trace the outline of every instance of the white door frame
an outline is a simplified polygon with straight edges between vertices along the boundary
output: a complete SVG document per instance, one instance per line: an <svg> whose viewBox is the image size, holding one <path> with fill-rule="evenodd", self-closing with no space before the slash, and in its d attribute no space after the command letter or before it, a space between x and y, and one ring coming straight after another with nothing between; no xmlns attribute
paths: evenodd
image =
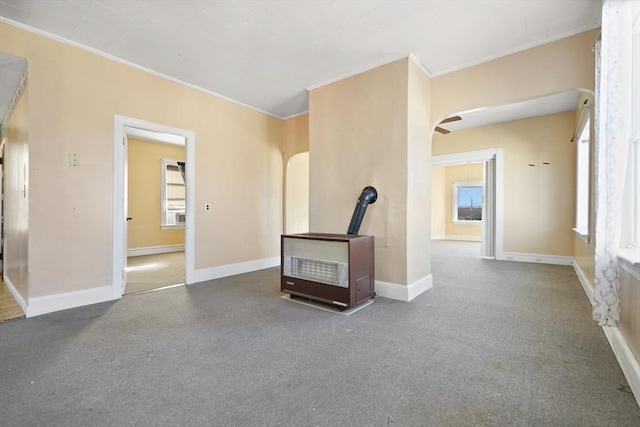
<svg viewBox="0 0 640 427"><path fill-rule="evenodd" d="M495 218L494 237L495 260L505 260L503 243L504 241L504 219L503 214L504 202L503 198L504 168L504 156L502 148L493 148L466 152L447 154L446 155L432 156L432 166L444 166L484 161L495 161L495 209L494 214ZM488 230L492 229L485 222L485 216L483 216L483 230Z"/></svg>
<svg viewBox="0 0 640 427"><path fill-rule="evenodd" d="M126 198L127 150L127 135L146 131L178 136L185 140L186 164L185 178L186 192L185 245L185 284L191 284L195 268L195 139L195 132L114 114L114 165L113 198L113 281L112 286L115 294L122 295L126 284L126 261L127 257L126 232L127 202Z"/></svg>

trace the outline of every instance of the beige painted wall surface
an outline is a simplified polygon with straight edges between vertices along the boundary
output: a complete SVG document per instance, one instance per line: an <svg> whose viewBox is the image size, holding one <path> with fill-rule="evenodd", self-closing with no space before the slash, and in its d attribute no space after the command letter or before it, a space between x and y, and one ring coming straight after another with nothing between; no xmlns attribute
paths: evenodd
<svg viewBox="0 0 640 427"><path fill-rule="evenodd" d="M544 95L576 89L587 89L593 91L595 83L595 62L592 48L595 43L599 29L595 29L496 59L471 67L433 78L432 83L432 127L444 118L451 114L481 107L504 104L535 98Z"/></svg>
<svg viewBox="0 0 640 427"><path fill-rule="evenodd" d="M482 181L483 175L483 163L473 163L473 164L450 166L446 167L445 196L445 234L448 236L464 236L481 237L481 224L462 224L453 222L453 184L456 182Z"/></svg>
<svg viewBox="0 0 640 427"><path fill-rule="evenodd" d="M375 235L376 265L376 280L402 284L407 284L407 154L408 60L400 60L310 91L309 98L310 206L309 228L315 232L346 233L358 197L365 186L372 185L378 190L378 200L368 207L359 234Z"/></svg>
<svg viewBox="0 0 640 427"><path fill-rule="evenodd" d="M640 362L640 281L634 277L625 270L620 267L619 272L620 287L619 291L620 305L620 330L624 336L636 359Z"/></svg>
<svg viewBox="0 0 640 427"><path fill-rule="evenodd" d="M446 231L446 205L445 207L446 199L445 189L446 183L446 166L436 166L432 168L431 181L432 212L431 215L431 237L444 238Z"/></svg>
<svg viewBox="0 0 640 427"><path fill-rule="evenodd" d="M285 232L289 234L309 232L309 153L305 152L294 155L290 158L287 165L286 180L286 190L285 195L286 199L285 220L286 228Z"/></svg>
<svg viewBox="0 0 640 427"><path fill-rule="evenodd" d="M284 174L284 197L283 201L285 216L285 233L291 233L309 231L309 159L308 155L309 147L309 114L304 114L283 121L282 152L283 163L286 167ZM289 181L290 176L294 181Z"/></svg>
<svg viewBox="0 0 640 427"><path fill-rule="evenodd" d="M434 135L433 156L489 148L503 148L504 155L504 251L509 252L569 256L573 254L573 228L575 199L575 159L574 146L569 142L575 125L573 111L453 132L447 135ZM551 165L542 165L547 161Z"/></svg>
<svg viewBox="0 0 640 427"><path fill-rule="evenodd" d="M407 237L407 283L411 284L430 275L431 271L431 238L430 234L431 212L430 180L431 176L431 129L429 125L430 109L430 80L420 68L411 60L406 60L408 67L407 145L407 224L406 229Z"/></svg>
<svg viewBox="0 0 640 427"><path fill-rule="evenodd" d="M0 50L29 60L29 131L31 178L31 209L29 239L30 296L41 296L112 285L113 117L117 114L194 131L196 136L195 221L195 265L197 269L278 256L282 216L283 171L281 151L282 121L221 99L93 54L2 23L0 27ZM80 158L80 167L69 167L69 153L77 153ZM212 210L206 213L202 207L211 202Z"/></svg>
<svg viewBox="0 0 640 427"><path fill-rule="evenodd" d="M161 213L162 183L162 158L185 161L185 148L181 146L150 142L128 137L128 216L134 219L127 222L127 248L136 248L184 244L184 229L171 229L163 230L161 226L162 217Z"/></svg>
<svg viewBox="0 0 640 427"><path fill-rule="evenodd" d="M28 302L28 276L29 266L28 259L29 215L29 184L30 172L28 155L29 151L28 140L28 89L26 89L18 102L2 136L4 142L3 165L3 204L4 211L3 272L6 280L10 282L26 302Z"/></svg>
<svg viewBox="0 0 640 427"><path fill-rule="evenodd" d="M309 114L303 114L283 121L282 150L283 164L287 164L290 157L296 154L310 151L309 150Z"/></svg>

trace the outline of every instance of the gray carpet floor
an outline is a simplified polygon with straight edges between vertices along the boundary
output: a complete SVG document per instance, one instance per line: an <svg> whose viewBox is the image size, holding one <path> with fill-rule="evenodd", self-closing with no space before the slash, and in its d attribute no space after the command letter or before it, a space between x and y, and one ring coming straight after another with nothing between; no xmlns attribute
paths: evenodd
<svg viewBox="0 0 640 427"><path fill-rule="evenodd" d="M348 317L317 310L280 299L278 269L270 269L193 285L126 297L122 300L0 324L0 423L4 426L207 426L640 426L640 412L603 333L590 319L590 305L571 267L484 260L444 250L433 256L434 287L409 303L376 297L374 304Z"/></svg>
<svg viewBox="0 0 640 427"><path fill-rule="evenodd" d="M181 283L185 283L185 252L173 252L162 254L129 257L127 260L127 283L124 294L128 294L147 291Z"/></svg>

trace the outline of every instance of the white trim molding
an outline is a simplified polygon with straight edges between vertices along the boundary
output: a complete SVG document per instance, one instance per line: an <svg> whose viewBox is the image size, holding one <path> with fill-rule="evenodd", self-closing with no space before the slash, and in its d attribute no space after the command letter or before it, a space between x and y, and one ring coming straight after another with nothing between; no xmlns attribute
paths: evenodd
<svg viewBox="0 0 640 427"><path fill-rule="evenodd" d="M195 268L195 237L196 233L195 220L195 163L196 137L195 132L161 124L115 114L114 119L114 128L113 211L113 287L122 295L126 281L125 266L127 253L126 234L127 199L125 186L127 170L127 138L135 129L147 131L147 139L151 133L168 134L181 138L185 143L186 165L185 179L186 189L186 207L185 238L185 275L186 283L195 283L192 278ZM158 141L163 143L166 138Z"/></svg>
<svg viewBox="0 0 640 427"><path fill-rule="evenodd" d="M575 264L572 256L564 256L548 255L525 253L504 252L504 260L509 261L522 262L537 263L557 265L565 265L567 266Z"/></svg>
<svg viewBox="0 0 640 427"><path fill-rule="evenodd" d="M486 149L434 156L431 157L432 166L445 166L463 164L474 162L495 162L495 179L492 186L495 186L494 202L495 208L493 215L495 223L491 231L493 239L493 251L486 252L483 245L483 255L495 257L496 261L504 259L504 192L503 188L504 182L504 151L500 148L490 148ZM485 215L483 221L485 230L490 216Z"/></svg>
<svg viewBox="0 0 640 427"><path fill-rule="evenodd" d="M192 280L186 283L188 285L193 284L230 276L241 274L264 269L280 266L281 260L280 256L260 259L237 263L224 265L202 269L196 269L193 273Z"/></svg>
<svg viewBox="0 0 640 427"><path fill-rule="evenodd" d="M481 242L481 236L463 235L445 235L443 239L443 240L460 241Z"/></svg>
<svg viewBox="0 0 640 427"><path fill-rule="evenodd" d="M408 285L404 285L393 283L376 280L375 283L375 290L378 296L403 301L408 302L433 287L433 276L430 274Z"/></svg>
<svg viewBox="0 0 640 427"><path fill-rule="evenodd" d="M417 58L412 52L407 55L403 55L398 57L383 60L367 66L364 68L338 76L322 82L311 85L306 88L308 92L349 78L398 61L406 58L411 61L425 74L429 77L432 77L432 75Z"/></svg>
<svg viewBox="0 0 640 427"><path fill-rule="evenodd" d="M638 255L634 253L635 258L628 254L629 250L625 249L619 249L618 256L619 263L618 264L620 268L624 270L631 275L637 280L640 280L640 263ZM626 251L627 253L620 253Z"/></svg>
<svg viewBox="0 0 640 427"><path fill-rule="evenodd" d="M640 406L640 364L629 347L623 335L617 327L613 327L603 326L603 330L608 340L629 385L638 405Z"/></svg>
<svg viewBox="0 0 640 427"><path fill-rule="evenodd" d="M594 301L593 288L591 283L584 273L575 259L573 259L572 265L577 276L590 302L593 307Z"/></svg>
<svg viewBox="0 0 640 427"><path fill-rule="evenodd" d="M206 94L214 96L240 106L278 119L282 119L282 117L271 112L250 105L205 88L196 85L159 72L142 66L102 51L45 31L11 19L0 16L0 21L12 26L19 28L56 41L94 54L115 62L134 68L155 76L196 90Z"/></svg>
<svg viewBox="0 0 640 427"><path fill-rule="evenodd" d="M127 256L130 257L160 254L178 252L184 252L185 248L184 244L173 245L153 246L145 247L131 248L127 249Z"/></svg>
<svg viewBox="0 0 640 427"><path fill-rule="evenodd" d="M94 288L33 298L29 298L29 301L26 312L26 317L32 317L54 312L83 306L115 300L122 298L120 292L112 286L108 285Z"/></svg>
<svg viewBox="0 0 640 427"><path fill-rule="evenodd" d="M491 160L495 158L497 153L503 150L499 148L491 148L485 149L458 153L454 153L434 156L432 158L432 166L444 166L462 164Z"/></svg>

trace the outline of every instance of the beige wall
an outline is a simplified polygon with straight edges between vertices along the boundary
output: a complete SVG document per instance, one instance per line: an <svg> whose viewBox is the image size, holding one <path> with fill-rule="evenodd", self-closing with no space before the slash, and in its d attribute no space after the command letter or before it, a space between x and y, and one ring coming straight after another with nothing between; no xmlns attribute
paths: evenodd
<svg viewBox="0 0 640 427"><path fill-rule="evenodd" d="M441 120L451 114L476 108L511 103L534 98L544 95L576 89L587 89L593 91L595 85L593 48L599 29L595 29L586 32L499 58L471 67L433 78L432 83L432 111L431 118L432 128Z"/></svg>
<svg viewBox="0 0 640 427"><path fill-rule="evenodd" d="M128 216L134 219L127 222L127 248L136 248L184 244L184 229L169 229L163 230L161 226L162 218L161 212L162 186L162 158L185 161L185 148L181 146L145 141L133 138L128 138Z"/></svg>
<svg viewBox="0 0 640 427"><path fill-rule="evenodd" d="M431 128L428 123L431 112L431 89L430 80L424 72L411 60L406 60L408 68L408 79L407 90L408 94L407 121L407 193L406 197L407 215L406 221L407 225L406 233L407 243L407 283L411 284L430 276L431 272L431 240L430 235L431 213L430 179L431 173Z"/></svg>
<svg viewBox="0 0 640 427"><path fill-rule="evenodd" d="M450 166L446 167L445 196L445 234L448 236L468 236L480 238L482 228L480 224L468 224L454 223L452 219L453 217L453 184L457 182L482 181L483 177L483 163L473 163L473 164Z"/></svg>
<svg viewBox="0 0 640 427"><path fill-rule="evenodd" d="M294 155L290 158L287 164L285 202L286 206L285 211L285 233L289 234L309 232L309 153L305 152Z"/></svg>
<svg viewBox="0 0 640 427"><path fill-rule="evenodd" d="M431 185L433 210L432 211L432 224L431 233L433 237L444 238L447 236L470 236L480 238L481 234L481 225L477 224L454 224L452 218L453 182L483 181L483 163L474 163L474 164L447 166L437 166L432 169L432 181Z"/></svg>
<svg viewBox="0 0 640 427"><path fill-rule="evenodd" d="M431 232L432 238L444 238L446 231L446 166L437 166L432 167L431 184L432 209L431 218Z"/></svg>
<svg viewBox="0 0 640 427"><path fill-rule="evenodd" d="M286 167L284 181L285 190L283 203L285 215L284 221L285 227L283 232L288 233L309 232L309 114L304 114L283 121L282 150L283 163Z"/></svg>
<svg viewBox="0 0 640 427"><path fill-rule="evenodd" d="M309 150L309 114L303 114L292 118L284 120L282 124L283 129L282 140L282 150L283 164L287 164L290 157L296 154L310 151Z"/></svg>
<svg viewBox="0 0 640 427"><path fill-rule="evenodd" d="M28 135L28 88L23 93L15 108L13 113L2 136L3 146L3 194L4 224L3 250L4 278L12 284L17 292L27 301L28 295L28 276L29 266L28 259L29 215L29 176L30 178Z"/></svg>
<svg viewBox="0 0 640 427"><path fill-rule="evenodd" d="M620 330L624 336L627 343L631 349L635 356L636 360L640 361L640 280L633 276L624 269L620 267L619 272L620 289L619 287L620 311Z"/></svg>
<svg viewBox="0 0 640 427"><path fill-rule="evenodd" d="M433 154L438 155L463 152L488 148L502 148L504 152L504 251L508 252L568 256L573 256L573 228L575 199L575 160L574 145L569 142L575 125L573 111L470 129L456 131L446 135L435 135L433 139ZM546 161L551 165L542 165Z"/></svg>
<svg viewBox="0 0 640 427"><path fill-rule="evenodd" d="M30 155L29 296L34 297L112 285L113 128L115 114L194 131L196 136L195 193L195 267L199 269L279 256L279 236L282 226L283 167L281 151L282 121L224 100L87 52L2 23L0 27L0 50L29 60L29 107L28 111ZM69 153L77 153L80 158L80 167L69 167ZM211 202L212 210L205 213L203 205Z"/></svg>
<svg viewBox="0 0 640 427"><path fill-rule="evenodd" d="M368 207L359 234L375 235L376 267L376 280L402 284L407 284L407 156L408 60L400 60L310 91L309 101L310 202L309 227L315 232L345 233L358 197L365 186L372 185L378 190L378 200Z"/></svg>

